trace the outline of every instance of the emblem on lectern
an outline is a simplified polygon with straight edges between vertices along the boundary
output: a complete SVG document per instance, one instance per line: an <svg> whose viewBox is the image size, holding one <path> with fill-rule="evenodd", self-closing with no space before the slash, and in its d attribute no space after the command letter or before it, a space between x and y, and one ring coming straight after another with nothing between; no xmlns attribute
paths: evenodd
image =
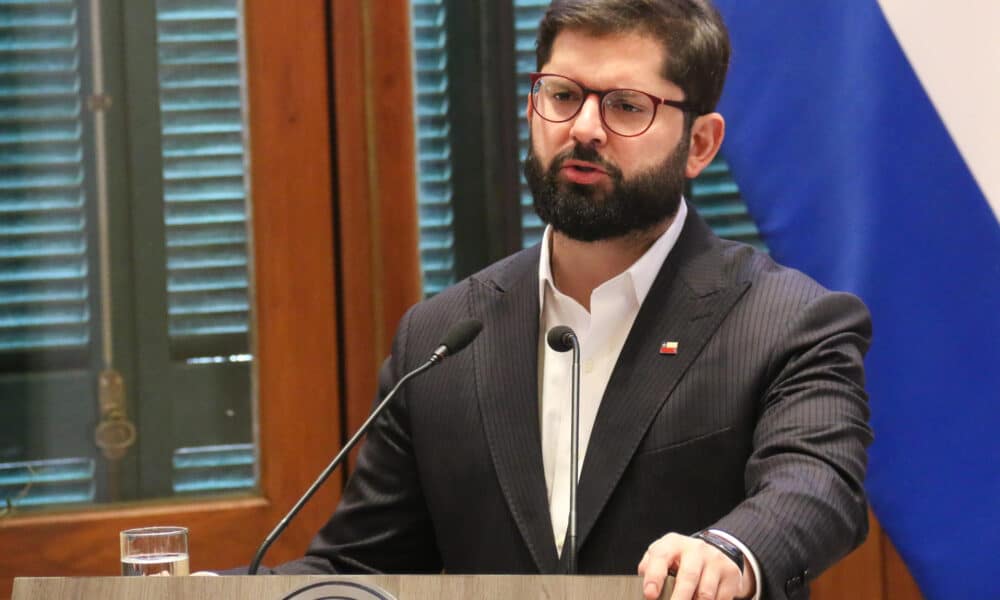
<svg viewBox="0 0 1000 600"><path fill-rule="evenodd" d="M350 581L325 581L305 586L285 596L282 600L397 600L394 596L377 586L369 584Z"/></svg>

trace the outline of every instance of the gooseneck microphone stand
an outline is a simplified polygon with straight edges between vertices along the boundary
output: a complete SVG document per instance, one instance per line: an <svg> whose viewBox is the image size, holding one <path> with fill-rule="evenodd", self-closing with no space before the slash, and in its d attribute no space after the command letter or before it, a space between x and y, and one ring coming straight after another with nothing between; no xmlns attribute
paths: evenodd
<svg viewBox="0 0 1000 600"><path fill-rule="evenodd" d="M478 335L482 328L482 323L474 319L466 319L451 327L438 347L426 362L403 376L372 412L366 420L287 514L268 535L258 549L248 568L248 575L255 575L267 550L333 472L343 461L352 449L387 407L403 384L441 362L445 357L456 353L463 349Z"/></svg>
<svg viewBox="0 0 1000 600"><path fill-rule="evenodd" d="M548 331L547 338L547 343L554 350L558 352L565 352L572 349L571 395L571 421L569 511L567 547L563 548L566 553L567 572L574 575L577 571L577 498L579 447L579 423L580 401L579 387L580 369L580 348L578 339L574 331L567 326L557 326Z"/></svg>

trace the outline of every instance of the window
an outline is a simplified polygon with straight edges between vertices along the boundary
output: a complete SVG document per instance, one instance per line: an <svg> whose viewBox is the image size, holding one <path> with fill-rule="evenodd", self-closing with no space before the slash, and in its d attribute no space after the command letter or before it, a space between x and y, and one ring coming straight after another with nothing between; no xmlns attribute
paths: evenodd
<svg viewBox="0 0 1000 600"><path fill-rule="evenodd" d="M452 200L452 156L450 140L448 58L447 50L446 9L443 0L412 0L412 25L414 32L414 79L416 95L415 109L417 122L418 206L421 231L420 246L425 295L433 295L454 282L454 244Z"/></svg>
<svg viewBox="0 0 1000 600"><path fill-rule="evenodd" d="M424 292L427 296L505 255L538 242L544 229L533 210L531 197L519 165L527 150L528 131L524 116L528 90L528 73L535 70L535 39L537 26L550 1L546 0L485 0L476 4L451 0L411 0L414 35L417 133L420 147L418 177ZM765 247L741 197L723 156L719 156L690 187L687 197L720 236Z"/></svg>
<svg viewBox="0 0 1000 600"><path fill-rule="evenodd" d="M259 462L258 491L209 499L202 497L137 505L131 503L88 510L79 505L63 505L39 515L26 506L8 510L0 505L0 552L6 557L0 565L0 597L9 597L13 576L78 576L113 575L120 572L116 532L131 526L170 523L191 529L193 569L217 570L245 564L255 547L321 471L340 439L341 405L338 335L341 330L335 308L342 297L353 298L353 293L344 293L335 276L334 202L337 192L331 171L333 134L330 108L335 97L331 86L318 85L332 69L332 56L346 56L352 39L382 40L379 30L364 39L361 20L348 3L334 2L330 7L336 16L335 33L316 26L327 15L321 3L297 2L280 4L246 3L240 18L246 33L246 111L254 141L247 181L252 191L253 267L251 271L253 362L243 364L253 369L255 408L259 416L254 425ZM268 565L301 556L303 544L329 515L325 511L337 501L339 486L332 482L321 490L267 554ZM342 64L333 72L338 81L363 81L364 69L360 61ZM116 1L109 16L120 19L122 5L146 4ZM337 118L339 136L353 115ZM50 551L69 548L87 548L86 552ZM1 426L12 413L0 413ZM158 119L150 124L154 131L161 127ZM1 405L11 407L6 394ZM149 27L138 35L152 35ZM284 69L271 68L276 60ZM209 421L197 414L192 420Z"/></svg>
<svg viewBox="0 0 1000 600"><path fill-rule="evenodd" d="M246 165L240 11L238 0L163 0L115 4L72 0L0 1L0 395L4 400L0 430L0 501L18 509L42 505L114 501L253 488L256 481L250 405L250 323ZM130 426L139 433L130 446L117 448L131 439ZM94 438L111 444L102 453Z"/></svg>

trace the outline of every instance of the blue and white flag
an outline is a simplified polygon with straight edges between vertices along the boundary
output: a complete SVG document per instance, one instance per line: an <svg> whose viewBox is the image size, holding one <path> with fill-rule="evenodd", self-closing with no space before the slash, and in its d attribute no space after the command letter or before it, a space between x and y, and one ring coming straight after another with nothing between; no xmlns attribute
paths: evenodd
<svg viewBox="0 0 1000 600"><path fill-rule="evenodd" d="M923 0L771 1L717 0L731 31L735 51L722 107L729 128L723 150L750 210L776 260L809 273L826 286L859 294L873 312L874 341L866 363L875 435L867 484L873 509L928 599L1000 598L1000 581L996 578L1000 540L1000 174L1000 1L982 0L948 3Z"/></svg>

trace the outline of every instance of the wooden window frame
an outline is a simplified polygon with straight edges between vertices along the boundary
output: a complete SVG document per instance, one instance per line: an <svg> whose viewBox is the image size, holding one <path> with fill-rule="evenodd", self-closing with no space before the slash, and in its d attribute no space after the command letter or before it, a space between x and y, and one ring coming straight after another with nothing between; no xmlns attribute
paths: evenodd
<svg viewBox="0 0 1000 600"><path fill-rule="evenodd" d="M341 439L340 380L337 327L333 171L330 117L330 53L329 8L327 0L304 0L280 5L245 1L251 165L250 178L255 291L255 367L261 479L259 496L218 500L164 500L126 507L98 506L81 510L28 513L0 519L0 597L9 597L14 576L72 576L117 574L119 567L117 534L120 529L155 524L179 524L189 527L193 569L222 569L248 563L258 543L289 508L334 453ZM300 555L319 526L327 518L339 495L338 485L326 486L269 552L266 560L271 565Z"/></svg>
<svg viewBox="0 0 1000 600"><path fill-rule="evenodd" d="M396 326L407 308L422 298L417 205L416 154L410 11L409 0L363 0L359 2L332 1L332 20L335 33L334 74L339 200L337 209L340 237L341 321L349 326L342 328L345 411L345 431L354 432L368 416L377 387L377 369L389 353Z"/></svg>

